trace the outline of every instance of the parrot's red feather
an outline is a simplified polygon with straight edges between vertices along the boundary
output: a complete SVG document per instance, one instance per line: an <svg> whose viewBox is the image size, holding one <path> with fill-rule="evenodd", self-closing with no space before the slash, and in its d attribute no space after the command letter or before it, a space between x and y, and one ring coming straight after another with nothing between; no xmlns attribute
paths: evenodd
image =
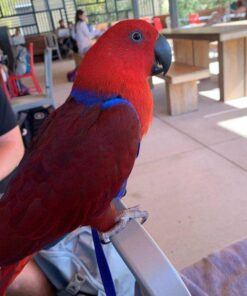
<svg viewBox="0 0 247 296"><path fill-rule="evenodd" d="M109 229L115 222L116 213L111 209L111 202L127 179L133 167L141 138L148 128L152 115L152 98L147 79L151 72L154 58L154 48L158 33L154 28L144 21L136 20L121 22L105 33L87 54L83 61L73 88L77 91L88 91L99 97L110 98L112 95L126 99L131 102L134 108L130 107L127 103L112 105L108 108L102 108L102 104L97 103L91 106L84 105L76 101L71 97L49 117L39 136L34 142L28 155L21 165L19 172L8 190L0 201L0 261L1 271L0 276L1 296L8 285L28 260L24 258L33 254L62 236L81 225L91 225L102 231ZM137 42L131 37L135 31L141 32L143 37L142 42Z"/></svg>
<svg viewBox="0 0 247 296"><path fill-rule="evenodd" d="M136 112L126 104L119 104L103 111L99 105L88 108L70 99L55 112L47 127L46 133L41 134L34 144L27 158L23 162L19 173L0 202L0 266L13 263L39 250L56 239L82 225L92 225L101 230L107 229L114 224L113 213L109 210L111 201L117 194L120 188L131 172L136 156L140 139L140 124ZM100 218L106 211L109 215L109 221L103 226Z"/></svg>
<svg viewBox="0 0 247 296"><path fill-rule="evenodd" d="M74 88L90 90L96 92L100 95L119 95L132 103L140 116L142 135L147 132L149 126L152 118L153 103L150 89L147 78L151 75L151 71L154 60L154 49L156 40L158 36L157 30L145 21L139 20L123 21L115 25L103 35L85 56L80 67L74 84ZM131 33L137 31L141 31L143 35L143 42L136 44L131 39Z"/></svg>

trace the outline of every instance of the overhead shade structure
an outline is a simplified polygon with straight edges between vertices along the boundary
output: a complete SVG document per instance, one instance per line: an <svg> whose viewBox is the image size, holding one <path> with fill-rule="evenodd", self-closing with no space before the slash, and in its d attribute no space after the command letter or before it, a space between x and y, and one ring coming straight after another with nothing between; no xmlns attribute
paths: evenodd
<svg viewBox="0 0 247 296"><path fill-rule="evenodd" d="M171 27L173 28L177 28L178 26L178 15L177 4L177 0L169 0L169 8L171 23Z"/></svg>

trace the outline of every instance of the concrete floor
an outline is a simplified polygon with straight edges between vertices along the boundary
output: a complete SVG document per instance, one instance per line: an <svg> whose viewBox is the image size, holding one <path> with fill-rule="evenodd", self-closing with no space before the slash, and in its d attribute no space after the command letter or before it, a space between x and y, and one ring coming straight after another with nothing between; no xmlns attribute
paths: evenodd
<svg viewBox="0 0 247 296"><path fill-rule="evenodd" d="M162 81L155 79L153 92L155 108L153 121L150 131L143 141L139 158L129 180L128 189L128 194L124 201L130 206L139 205L150 212L150 218L144 225L178 270L195 262L216 249L220 249L247 236L247 102L247 98L242 98L225 104L218 101L217 76L213 76L212 78L201 82L199 86L200 93L199 104L199 110L188 114L172 117L168 116L166 109L165 89ZM54 86L54 94L59 105L66 99L69 94L72 84L67 82L66 73L75 66L72 60L53 63ZM37 71L42 77L42 65L37 65Z"/></svg>

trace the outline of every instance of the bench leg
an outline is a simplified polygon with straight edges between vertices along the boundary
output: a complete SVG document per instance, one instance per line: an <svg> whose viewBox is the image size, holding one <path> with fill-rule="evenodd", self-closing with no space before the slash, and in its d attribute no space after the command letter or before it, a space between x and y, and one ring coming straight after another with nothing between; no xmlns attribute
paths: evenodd
<svg viewBox="0 0 247 296"><path fill-rule="evenodd" d="M192 111L197 110L198 106L198 98L197 81L190 81L192 82L188 82L177 84L171 84L167 82L166 83L167 102L168 110L169 115L176 115Z"/></svg>

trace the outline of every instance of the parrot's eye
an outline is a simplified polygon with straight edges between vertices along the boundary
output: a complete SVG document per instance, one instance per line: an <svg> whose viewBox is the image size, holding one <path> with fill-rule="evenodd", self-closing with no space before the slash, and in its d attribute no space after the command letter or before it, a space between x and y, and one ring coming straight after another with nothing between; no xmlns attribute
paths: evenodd
<svg viewBox="0 0 247 296"><path fill-rule="evenodd" d="M131 37L132 41L137 42L141 42L143 40L143 36L141 32L139 31L135 31L131 33Z"/></svg>

